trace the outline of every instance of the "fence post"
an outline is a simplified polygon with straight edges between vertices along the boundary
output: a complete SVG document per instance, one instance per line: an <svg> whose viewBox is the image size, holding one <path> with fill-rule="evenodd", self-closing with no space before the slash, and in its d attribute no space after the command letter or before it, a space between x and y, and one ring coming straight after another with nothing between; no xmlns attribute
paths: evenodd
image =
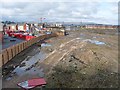
<svg viewBox="0 0 120 90"><path fill-rule="evenodd" d="M1 68L3 64L3 60L2 53L0 53L0 68Z"/></svg>
<svg viewBox="0 0 120 90"><path fill-rule="evenodd" d="M6 49L2 51L2 53L3 59L2 57L3 64L6 64L9 60L8 54Z"/></svg>
<svg viewBox="0 0 120 90"><path fill-rule="evenodd" d="M15 46L12 46L12 56L14 57L16 54L16 50Z"/></svg>
<svg viewBox="0 0 120 90"><path fill-rule="evenodd" d="M15 45L16 51L16 56L19 52L19 48L18 44Z"/></svg>
<svg viewBox="0 0 120 90"><path fill-rule="evenodd" d="M12 54L12 48L10 46L8 49L7 47L8 59L9 60L11 60L13 55Z"/></svg>

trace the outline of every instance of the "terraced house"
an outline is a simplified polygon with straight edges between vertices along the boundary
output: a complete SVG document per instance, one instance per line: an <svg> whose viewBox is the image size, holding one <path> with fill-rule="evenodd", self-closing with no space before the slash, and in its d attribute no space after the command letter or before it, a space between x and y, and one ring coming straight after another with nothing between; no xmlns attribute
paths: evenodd
<svg viewBox="0 0 120 90"><path fill-rule="evenodd" d="M117 27L117 25L109 25L97 24L88 24L90 25L85 25L85 28L92 29L116 29Z"/></svg>

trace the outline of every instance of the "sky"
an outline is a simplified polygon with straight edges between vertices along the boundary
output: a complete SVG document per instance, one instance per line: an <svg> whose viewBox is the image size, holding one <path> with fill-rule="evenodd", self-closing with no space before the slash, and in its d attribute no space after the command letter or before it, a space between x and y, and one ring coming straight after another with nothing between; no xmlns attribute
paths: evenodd
<svg viewBox="0 0 120 90"><path fill-rule="evenodd" d="M4 21L8 20L11 21L22 22L20 21L33 22L40 22L40 18L46 18L42 21L45 22L92 22L102 24L113 24L117 25L118 23L118 4L119 0L82 0L1 0L0 7L1 16L0 20Z"/></svg>

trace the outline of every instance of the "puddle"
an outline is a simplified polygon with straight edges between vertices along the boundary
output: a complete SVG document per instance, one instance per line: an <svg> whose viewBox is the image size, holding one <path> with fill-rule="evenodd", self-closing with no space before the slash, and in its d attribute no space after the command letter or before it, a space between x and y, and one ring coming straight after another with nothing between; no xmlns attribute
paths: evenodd
<svg viewBox="0 0 120 90"><path fill-rule="evenodd" d="M88 39L84 41L87 41L94 44L99 45L105 45L105 43L100 41Z"/></svg>
<svg viewBox="0 0 120 90"><path fill-rule="evenodd" d="M93 38L95 39L98 38L94 36Z"/></svg>
<svg viewBox="0 0 120 90"><path fill-rule="evenodd" d="M25 72L30 75L32 74L33 75L38 75L40 77L44 77L44 74L43 69L40 69L35 67L33 68L28 72Z"/></svg>
<svg viewBox="0 0 120 90"><path fill-rule="evenodd" d="M86 34L81 33L80 36L81 39L87 39Z"/></svg>
<svg viewBox="0 0 120 90"><path fill-rule="evenodd" d="M5 79L8 81L12 79L13 78L9 76L9 77Z"/></svg>
<svg viewBox="0 0 120 90"><path fill-rule="evenodd" d="M86 35L82 33L80 35L81 37L85 37Z"/></svg>
<svg viewBox="0 0 120 90"><path fill-rule="evenodd" d="M51 32L46 32L46 34L51 34Z"/></svg>
<svg viewBox="0 0 120 90"><path fill-rule="evenodd" d="M42 42L41 47L48 47L53 45L47 43L43 43Z"/></svg>
<svg viewBox="0 0 120 90"><path fill-rule="evenodd" d="M3 42L2 45L2 49L5 49L12 46L22 42L25 41L25 40L14 38L8 36L4 36Z"/></svg>
<svg viewBox="0 0 120 90"><path fill-rule="evenodd" d="M85 34L81 33L80 36L85 36Z"/></svg>
<svg viewBox="0 0 120 90"><path fill-rule="evenodd" d="M22 62L21 63L18 67L14 69L12 73L15 73L16 75L21 76L27 73L31 74L33 72L37 71L38 72L37 68L36 70L35 67L37 63L38 65L39 61L43 61L45 59L46 55L45 53L41 52L39 52L39 53L32 57L27 57L27 59L26 59ZM39 68L39 72L40 74L40 70Z"/></svg>

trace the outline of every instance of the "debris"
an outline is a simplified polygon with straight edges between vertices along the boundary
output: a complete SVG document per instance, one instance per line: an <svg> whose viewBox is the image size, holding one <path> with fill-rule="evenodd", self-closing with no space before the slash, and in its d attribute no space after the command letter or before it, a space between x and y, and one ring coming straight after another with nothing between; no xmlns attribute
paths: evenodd
<svg viewBox="0 0 120 90"><path fill-rule="evenodd" d="M41 43L40 43L38 44L36 45L40 47L41 47Z"/></svg>
<svg viewBox="0 0 120 90"><path fill-rule="evenodd" d="M50 48L51 49L47 49L51 52L54 50Z"/></svg>
<svg viewBox="0 0 120 90"><path fill-rule="evenodd" d="M25 66L25 62L22 63L22 65L21 63L19 67L24 67Z"/></svg>
<svg viewBox="0 0 120 90"><path fill-rule="evenodd" d="M68 61L71 62L73 60L71 59Z"/></svg>
<svg viewBox="0 0 120 90"><path fill-rule="evenodd" d="M19 83L18 82L18 86L19 86L25 89L30 89L34 88L38 86L42 86L46 85L46 82L44 78L38 78L29 80Z"/></svg>
<svg viewBox="0 0 120 90"><path fill-rule="evenodd" d="M71 55L71 58L78 60L80 59L77 58L73 55Z"/></svg>

